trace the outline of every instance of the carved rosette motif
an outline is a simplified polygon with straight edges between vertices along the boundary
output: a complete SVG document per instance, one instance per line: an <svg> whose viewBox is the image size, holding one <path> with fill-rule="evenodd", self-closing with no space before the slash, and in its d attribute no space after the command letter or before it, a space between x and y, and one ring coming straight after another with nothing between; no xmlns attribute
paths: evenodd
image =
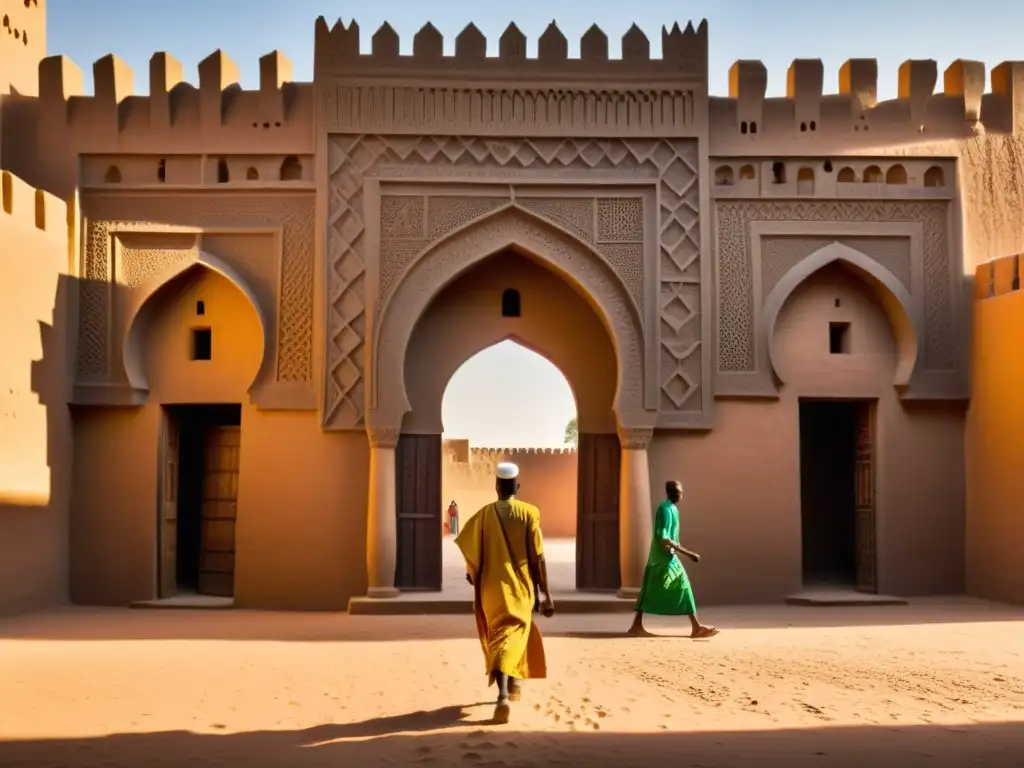
<svg viewBox="0 0 1024 768"><path fill-rule="evenodd" d="M618 431L621 447L626 450L647 450L653 437L654 428L620 427Z"/></svg>
<svg viewBox="0 0 1024 768"><path fill-rule="evenodd" d="M390 178L468 178L524 180L533 172L542 183L557 183L560 178L586 179L598 173L604 184L615 178L648 179L659 187L660 328L648 330L659 335L661 408L672 412L701 410L701 275L697 146L696 140L484 138L426 136L332 135L329 145L329 201L327 243L328 323L323 414L323 425L329 429L353 429L363 424L364 411L365 269L365 221L361 191L364 178L385 174ZM516 204L561 226L602 254L634 296L644 296L642 200L623 196L609 199L517 198ZM431 207L440 197L420 198L423 202L382 199L381 292L389 297L414 261L445 233L446 216L431 216ZM479 217L508 203L503 197L475 198ZM471 214L467 197L446 203L461 209L447 213L456 220ZM593 218L586 222L585 205L590 205ZM400 231L408 237L387 236Z"/></svg>
<svg viewBox="0 0 1024 768"><path fill-rule="evenodd" d="M439 289L460 272L499 249L515 242L543 256L555 266L578 280L605 314L615 333L619 359L619 382L617 406L621 420L634 422L643 417L642 381L643 337L637 313L627 293L608 268L574 240L514 209L463 230L442 242L423 259L417 262L397 287L383 315L377 338L377 388L379 417L388 424L401 419L405 402L403 369L405 348L419 316Z"/></svg>
<svg viewBox="0 0 1024 768"><path fill-rule="evenodd" d="M183 235L181 227L213 231L240 228L282 228L283 249L280 268L280 310L278 320L278 351L277 380L291 382L312 380L313 243L315 204L313 195L261 196L237 195L168 195L136 197L94 197L87 202L86 243L84 281L81 287L79 316L78 377L100 381L111 377L109 328L113 327L110 284L114 280L113 257L113 233L131 233ZM126 249L122 278L134 287L193 254L193 249L169 248L136 253Z"/></svg>
<svg viewBox="0 0 1024 768"><path fill-rule="evenodd" d="M371 427L367 431L369 441L372 448L392 449L396 447L400 437L400 428L396 427Z"/></svg>
<svg viewBox="0 0 1024 768"><path fill-rule="evenodd" d="M923 224L923 246L925 336L924 361L928 370L954 370L956 357L950 259L947 229L948 204L944 202L931 201L897 202L744 202L718 202L717 209L718 307L718 370L722 372L753 372L756 367L757 352L755 331L753 266L751 262L750 222L760 221L911 222Z"/></svg>

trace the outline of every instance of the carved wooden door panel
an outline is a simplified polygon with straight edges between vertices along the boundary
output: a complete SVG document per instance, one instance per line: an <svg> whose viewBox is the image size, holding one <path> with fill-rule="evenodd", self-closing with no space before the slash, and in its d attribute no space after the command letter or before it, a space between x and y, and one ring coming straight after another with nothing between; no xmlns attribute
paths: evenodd
<svg viewBox="0 0 1024 768"><path fill-rule="evenodd" d="M858 404L858 416L855 473L856 587L859 592L877 593L876 507L875 502L874 465L874 405L868 402Z"/></svg>
<svg viewBox="0 0 1024 768"><path fill-rule="evenodd" d="M583 434L578 435L578 486L576 554L576 588L582 590L609 591L618 589L620 585L619 556L619 487L621 452L619 439L616 434Z"/></svg>
<svg viewBox="0 0 1024 768"><path fill-rule="evenodd" d="M234 596L235 533L238 491L240 447L240 426L219 426L210 428L205 439L205 454L201 514L201 538L199 568L199 593L227 597Z"/></svg>
<svg viewBox="0 0 1024 768"><path fill-rule="evenodd" d="M397 555L395 585L399 590L440 590L442 579L442 510L441 487L442 465L442 435L416 435L402 434L396 448L396 481Z"/></svg>
<svg viewBox="0 0 1024 768"><path fill-rule="evenodd" d="M163 412L163 420L160 450L160 479L158 539L159 543L159 568L158 593L160 598L169 598L177 592L177 555L179 468L179 430L176 417L166 408Z"/></svg>

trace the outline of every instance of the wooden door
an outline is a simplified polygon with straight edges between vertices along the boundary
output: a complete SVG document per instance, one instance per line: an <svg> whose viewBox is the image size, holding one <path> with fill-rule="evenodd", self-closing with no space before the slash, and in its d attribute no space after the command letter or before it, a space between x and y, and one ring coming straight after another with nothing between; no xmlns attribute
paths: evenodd
<svg viewBox="0 0 1024 768"><path fill-rule="evenodd" d="M872 403L864 402L857 405L857 437L855 467L855 485L856 587L859 592L877 593L876 515L874 475L874 408Z"/></svg>
<svg viewBox="0 0 1024 768"><path fill-rule="evenodd" d="M158 530L159 552L159 568L158 593L160 598L170 598L177 592L178 512L179 470L179 427L175 415L164 408L160 450L159 455L160 466L159 489L159 525Z"/></svg>
<svg viewBox="0 0 1024 768"><path fill-rule="evenodd" d="M396 588L403 590L440 590L442 583L442 554L443 536L441 486L442 464L442 440L440 435L412 435L402 434L396 448L396 493L397 537Z"/></svg>
<svg viewBox="0 0 1024 768"><path fill-rule="evenodd" d="M199 593L227 597L234 596L235 534L239 474L240 426L215 426L207 431L205 442L201 516L201 543L199 567Z"/></svg>
<svg viewBox="0 0 1024 768"><path fill-rule="evenodd" d="M578 482L576 560L576 587L582 590L609 591L618 589L620 585L619 554L619 493L621 450L618 436L614 434L589 434L581 433L578 442Z"/></svg>

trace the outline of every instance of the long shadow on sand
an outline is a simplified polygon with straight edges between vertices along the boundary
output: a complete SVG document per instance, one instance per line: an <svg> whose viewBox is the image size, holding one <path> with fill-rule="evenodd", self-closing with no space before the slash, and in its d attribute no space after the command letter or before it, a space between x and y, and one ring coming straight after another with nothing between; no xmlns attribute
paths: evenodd
<svg viewBox="0 0 1024 768"><path fill-rule="evenodd" d="M359 768L415 764L483 766L651 766L659 764L708 768L804 768L861 768L866 765L920 767L980 765L1003 768L1019 767L1024 756L1024 723L982 724L958 727L932 725L894 728L874 726L745 732L724 732L631 734L607 732L518 732L513 725L451 730L465 723L463 707L446 708L352 725L324 725L304 730L248 732L222 735L200 734L182 731L112 735L85 739L55 739L0 743L0 766L24 768L146 768L150 766L220 765L262 767L352 766Z"/></svg>

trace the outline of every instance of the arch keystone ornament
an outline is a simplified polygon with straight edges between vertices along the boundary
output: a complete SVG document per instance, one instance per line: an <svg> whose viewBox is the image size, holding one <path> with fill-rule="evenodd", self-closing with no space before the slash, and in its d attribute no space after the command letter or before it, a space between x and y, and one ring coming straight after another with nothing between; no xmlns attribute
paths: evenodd
<svg viewBox="0 0 1024 768"><path fill-rule="evenodd" d="M223 260L205 251L196 250L193 257L179 261L153 279L139 286L130 296L126 316L125 334L122 340L122 363L126 379L135 404L142 405L149 395L149 386L144 368L144 339L146 331L145 312L151 301L160 295L165 287L174 279L197 267L208 270L225 278L246 296L258 319L263 342L260 365L248 391L251 400L261 383L270 375L271 361L268 352L274 349L271 326L269 320L270 314L265 310L253 289L236 270Z"/></svg>

